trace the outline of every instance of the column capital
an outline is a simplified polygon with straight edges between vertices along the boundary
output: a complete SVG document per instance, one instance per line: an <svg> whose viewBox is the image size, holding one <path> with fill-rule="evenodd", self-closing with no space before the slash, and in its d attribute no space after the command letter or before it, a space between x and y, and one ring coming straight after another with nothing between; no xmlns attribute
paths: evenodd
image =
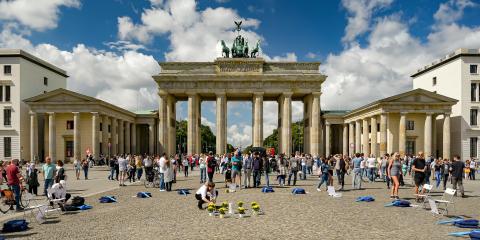
<svg viewBox="0 0 480 240"><path fill-rule="evenodd" d="M198 92L194 91L187 91L186 93L188 97L194 97L198 96Z"/></svg>
<svg viewBox="0 0 480 240"><path fill-rule="evenodd" d="M97 112L91 112L92 115L99 116L99 113Z"/></svg>
<svg viewBox="0 0 480 240"><path fill-rule="evenodd" d="M264 92L253 92L253 96L262 96L263 98Z"/></svg>
<svg viewBox="0 0 480 240"><path fill-rule="evenodd" d="M47 112L48 115L55 115L55 112Z"/></svg>
<svg viewBox="0 0 480 240"><path fill-rule="evenodd" d="M322 92L312 92L311 95L313 95L315 97L320 97L322 94Z"/></svg>
<svg viewBox="0 0 480 240"><path fill-rule="evenodd" d="M429 116L431 116L435 114L432 112L426 112L425 114Z"/></svg>
<svg viewBox="0 0 480 240"><path fill-rule="evenodd" d="M77 115L77 116L80 115L80 112L72 112L72 114Z"/></svg>
<svg viewBox="0 0 480 240"><path fill-rule="evenodd" d="M219 91L215 93L217 97L226 97L226 92L224 91Z"/></svg>
<svg viewBox="0 0 480 240"><path fill-rule="evenodd" d="M37 113L33 111L29 111L29 114L34 116L38 114Z"/></svg>
<svg viewBox="0 0 480 240"><path fill-rule="evenodd" d="M290 98L293 94L293 92L283 92L282 95L283 97L287 97Z"/></svg>
<svg viewBox="0 0 480 240"><path fill-rule="evenodd" d="M444 117L450 117L451 113L443 113Z"/></svg>
<svg viewBox="0 0 480 240"><path fill-rule="evenodd" d="M402 111L398 113L401 115L406 115L409 113L405 111Z"/></svg>

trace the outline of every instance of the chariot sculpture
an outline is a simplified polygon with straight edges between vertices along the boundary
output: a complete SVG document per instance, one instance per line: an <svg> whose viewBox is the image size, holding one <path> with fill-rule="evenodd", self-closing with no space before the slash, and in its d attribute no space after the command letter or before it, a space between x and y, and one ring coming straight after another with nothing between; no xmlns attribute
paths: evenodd
<svg viewBox="0 0 480 240"><path fill-rule="evenodd" d="M236 38L235 38L231 48L229 49L226 44L224 40L221 40L222 50L222 57L226 58L230 58L230 53L232 58L255 58L258 56L259 52L260 45L260 41L258 41L254 49L250 52L249 51L248 42L244 37L240 35L242 21L237 22L235 20L234 22L236 26L236 30L238 34Z"/></svg>

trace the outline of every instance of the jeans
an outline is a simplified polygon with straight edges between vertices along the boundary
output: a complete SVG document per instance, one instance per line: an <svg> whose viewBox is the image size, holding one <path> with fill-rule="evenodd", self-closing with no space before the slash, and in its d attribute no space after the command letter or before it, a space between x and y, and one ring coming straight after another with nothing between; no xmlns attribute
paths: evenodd
<svg viewBox="0 0 480 240"><path fill-rule="evenodd" d="M83 168L84 174L85 179L88 179L88 170L90 170L86 167Z"/></svg>
<svg viewBox="0 0 480 240"><path fill-rule="evenodd" d="M266 186L269 187L269 176L268 171L265 171L265 176Z"/></svg>
<svg viewBox="0 0 480 240"><path fill-rule="evenodd" d="M19 209L20 207L20 186L18 185L11 185L11 187L13 191L15 199L16 204L16 208Z"/></svg>
<svg viewBox="0 0 480 240"><path fill-rule="evenodd" d="M139 167L138 169L137 167L137 179L140 180L142 175L143 175L143 168Z"/></svg>
<svg viewBox="0 0 480 240"><path fill-rule="evenodd" d="M362 177L363 169L357 168L355 168L354 171L354 175L352 184L355 189L361 189Z"/></svg>
<svg viewBox="0 0 480 240"><path fill-rule="evenodd" d="M426 171L425 178L425 184L430 184L430 175L431 175L429 171Z"/></svg>
<svg viewBox="0 0 480 240"><path fill-rule="evenodd" d="M441 172L439 171L435 171L436 184L436 188L438 188L440 184L441 180Z"/></svg>
<svg viewBox="0 0 480 240"><path fill-rule="evenodd" d="M209 182L213 182L214 171L210 172L207 172L208 180Z"/></svg>
<svg viewBox="0 0 480 240"><path fill-rule="evenodd" d="M337 170L337 176L339 184L341 187L342 190L344 187L344 182L345 172L341 171L342 170Z"/></svg>
<svg viewBox="0 0 480 240"><path fill-rule="evenodd" d="M251 185L251 180L252 170L250 169L244 169L244 186L246 187L250 187Z"/></svg>
<svg viewBox="0 0 480 240"><path fill-rule="evenodd" d="M307 166L306 165L302 165L302 180L306 180L307 168Z"/></svg>
<svg viewBox="0 0 480 240"><path fill-rule="evenodd" d="M110 167L110 174L108 178L110 180L114 180L115 168L116 167Z"/></svg>
<svg viewBox="0 0 480 240"><path fill-rule="evenodd" d="M309 174L313 174L313 166L307 166L307 173Z"/></svg>
<svg viewBox="0 0 480 240"><path fill-rule="evenodd" d="M285 185L285 177L287 176L283 175L278 175L277 178L280 186L281 184L281 186Z"/></svg>
<svg viewBox="0 0 480 240"><path fill-rule="evenodd" d="M449 175L448 174L444 174L443 177L443 186L444 190L446 190L446 186L448 179Z"/></svg>
<svg viewBox="0 0 480 240"><path fill-rule="evenodd" d="M160 190L165 190L164 174L165 173L159 173L159 182L160 182L159 186Z"/></svg>
<svg viewBox="0 0 480 240"><path fill-rule="evenodd" d="M260 170L253 170L253 178L254 184L253 184L254 186L252 187L259 187L260 185L261 179L261 175Z"/></svg>
<svg viewBox="0 0 480 240"><path fill-rule="evenodd" d="M45 179L44 182L44 195L47 196L47 190L51 188L53 184L53 179Z"/></svg>
<svg viewBox="0 0 480 240"><path fill-rule="evenodd" d="M386 166L382 166L381 169L381 173L383 181L386 181L386 176L387 178L386 173Z"/></svg>
<svg viewBox="0 0 480 240"><path fill-rule="evenodd" d="M368 176L369 174L369 178L371 182L374 182L375 181L376 173L376 169L374 166L373 168L369 168L368 170L369 172Z"/></svg>
<svg viewBox="0 0 480 240"><path fill-rule="evenodd" d="M206 168L200 168L200 181L201 183L205 183L206 181Z"/></svg>
<svg viewBox="0 0 480 240"><path fill-rule="evenodd" d="M188 166L184 166L184 176L187 177L188 177L188 171L189 167Z"/></svg>
<svg viewBox="0 0 480 240"><path fill-rule="evenodd" d="M290 185L291 180L293 174L293 183L294 187L296 185L297 177L297 172L299 171L293 171L293 170L289 172L288 181L288 185Z"/></svg>
<svg viewBox="0 0 480 240"><path fill-rule="evenodd" d="M168 191L168 192L172 190L172 181L165 183L166 187L166 191Z"/></svg>
<svg viewBox="0 0 480 240"><path fill-rule="evenodd" d="M318 185L317 188L318 189L320 189L321 185L325 182L326 183L326 187L328 187L328 180L329 178L328 173L322 173L321 180Z"/></svg>

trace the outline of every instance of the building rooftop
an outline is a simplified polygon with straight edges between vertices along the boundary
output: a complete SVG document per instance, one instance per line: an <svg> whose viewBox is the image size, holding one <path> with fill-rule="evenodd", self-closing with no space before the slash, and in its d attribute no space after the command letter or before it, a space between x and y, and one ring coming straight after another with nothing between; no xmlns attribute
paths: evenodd
<svg viewBox="0 0 480 240"><path fill-rule="evenodd" d="M459 57L464 56L480 56L480 49L474 49L460 48L448 54L441 58L436 60L429 64L419 69L413 74L412 73L411 77L416 77L432 69L447 63Z"/></svg>
<svg viewBox="0 0 480 240"><path fill-rule="evenodd" d="M20 57L40 66L52 71L64 77L69 77L66 71L58 67L39 58L23 50L19 49L10 49L0 48L0 57Z"/></svg>

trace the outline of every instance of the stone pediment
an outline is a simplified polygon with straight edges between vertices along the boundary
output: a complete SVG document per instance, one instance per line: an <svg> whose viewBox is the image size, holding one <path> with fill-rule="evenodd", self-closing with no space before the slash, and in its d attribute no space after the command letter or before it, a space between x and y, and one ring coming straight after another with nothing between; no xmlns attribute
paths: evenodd
<svg viewBox="0 0 480 240"><path fill-rule="evenodd" d="M383 103L454 103L458 101L456 100L448 97L432 92L422 89L416 89L411 91L410 91L397 95L380 100Z"/></svg>
<svg viewBox="0 0 480 240"><path fill-rule="evenodd" d="M45 103L62 102L66 103L81 102L97 102L98 100L94 98L80 94L64 89L58 89L53 91L30 98L25 100L25 102L27 102L34 103L32 102L41 103Z"/></svg>

